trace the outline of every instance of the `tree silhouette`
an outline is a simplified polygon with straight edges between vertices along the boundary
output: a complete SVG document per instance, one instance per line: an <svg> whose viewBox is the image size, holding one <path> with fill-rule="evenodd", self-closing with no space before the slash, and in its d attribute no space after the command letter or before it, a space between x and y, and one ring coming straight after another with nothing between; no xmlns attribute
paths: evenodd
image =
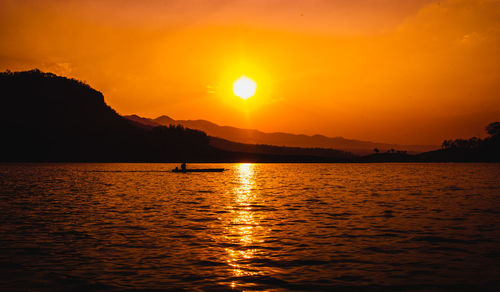
<svg viewBox="0 0 500 292"><path fill-rule="evenodd" d="M462 161L500 161L500 122L494 122L486 126L486 130L490 136L484 139L474 137L467 139L444 140L441 146L444 152L442 153L447 160Z"/></svg>
<svg viewBox="0 0 500 292"><path fill-rule="evenodd" d="M500 135L500 122L493 122L486 127L486 131L492 136L496 136Z"/></svg>

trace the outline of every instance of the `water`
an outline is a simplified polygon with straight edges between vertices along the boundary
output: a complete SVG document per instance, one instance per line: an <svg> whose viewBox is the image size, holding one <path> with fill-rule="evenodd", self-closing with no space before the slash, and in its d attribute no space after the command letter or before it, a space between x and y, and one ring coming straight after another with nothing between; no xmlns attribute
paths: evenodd
<svg viewBox="0 0 500 292"><path fill-rule="evenodd" d="M60 291L75 290L116 291L140 289L165 290L183 288L187 290L309 290L386 291L497 290L500 284L500 164L230 164L198 165L198 167L224 167L230 169L223 173L200 173L180 174L161 172L174 168L173 164L2 164L0 168L0 288L9 291Z"/></svg>

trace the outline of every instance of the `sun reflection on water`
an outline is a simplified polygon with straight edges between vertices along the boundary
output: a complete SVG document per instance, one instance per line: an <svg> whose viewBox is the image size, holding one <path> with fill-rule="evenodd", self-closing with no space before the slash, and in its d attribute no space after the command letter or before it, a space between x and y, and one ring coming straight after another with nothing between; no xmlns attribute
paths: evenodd
<svg viewBox="0 0 500 292"><path fill-rule="evenodd" d="M106 290L126 289L135 290L217 290L258 291L306 290L309 286L321 291L384 288L395 291L407 286L411 290L439 290L462 285L476 291L490 291L498 281L498 266L500 219L498 215L500 164L384 164L378 165L346 164L227 164L228 172L185 175L163 172L175 166L158 164L0 164L0 214L4 231L0 237L0 259L5 280L0 291L29 291L43 284L47 291L86 290L96 284Z"/></svg>
<svg viewBox="0 0 500 292"><path fill-rule="evenodd" d="M231 217L228 229L228 233L226 239L239 247L233 248L227 248L228 257L227 262L232 268L233 277L250 276L260 273L257 271L253 271L251 265L246 262L255 257L256 249L250 247L259 243L255 236L255 232L259 225L259 221L255 216L252 206L257 199L257 194L255 191L254 168L254 164L238 164L236 179L238 183L232 191L234 196L231 208ZM234 281L231 286L235 287Z"/></svg>

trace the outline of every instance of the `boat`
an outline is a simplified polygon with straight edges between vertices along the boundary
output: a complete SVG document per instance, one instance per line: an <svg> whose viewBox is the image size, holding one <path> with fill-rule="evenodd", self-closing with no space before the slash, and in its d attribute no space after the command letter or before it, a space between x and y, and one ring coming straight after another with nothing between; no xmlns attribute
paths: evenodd
<svg viewBox="0 0 500 292"><path fill-rule="evenodd" d="M194 168L196 169L184 169L186 170L178 169L173 169L172 172L177 173L183 173L200 172L222 172L226 169L222 168L216 168L202 169L198 169Z"/></svg>

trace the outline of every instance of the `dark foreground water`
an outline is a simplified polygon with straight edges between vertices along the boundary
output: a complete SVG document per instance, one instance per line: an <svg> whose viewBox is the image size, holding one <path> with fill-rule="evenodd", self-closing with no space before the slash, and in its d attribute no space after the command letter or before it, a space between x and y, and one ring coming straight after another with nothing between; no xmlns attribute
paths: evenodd
<svg viewBox="0 0 500 292"><path fill-rule="evenodd" d="M164 171L174 168L171 164L0 164L0 291L66 291L179 290L262 290L433 291L482 290L499 291L500 279L500 164L237 164L195 165L191 167L226 167L228 171L220 173L177 174Z"/></svg>

